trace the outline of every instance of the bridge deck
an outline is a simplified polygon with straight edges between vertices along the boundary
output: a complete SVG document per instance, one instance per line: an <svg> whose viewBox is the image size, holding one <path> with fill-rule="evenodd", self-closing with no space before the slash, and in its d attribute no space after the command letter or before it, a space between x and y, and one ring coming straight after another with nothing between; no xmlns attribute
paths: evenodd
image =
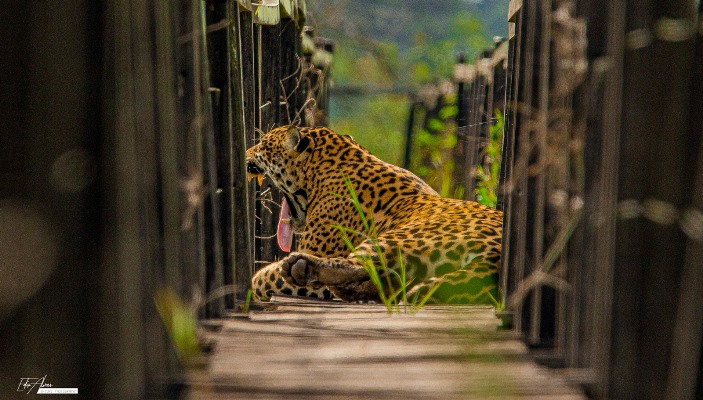
<svg viewBox="0 0 703 400"><path fill-rule="evenodd" d="M584 395L554 372L535 364L528 355L526 347L511 332L498 330L499 322L492 308L483 306L427 306L416 314L388 315L383 305L365 305L278 299L263 309L215 322L220 328L206 334L215 344L206 367L191 375L189 399L511 399L515 398L564 399L583 399Z"/></svg>

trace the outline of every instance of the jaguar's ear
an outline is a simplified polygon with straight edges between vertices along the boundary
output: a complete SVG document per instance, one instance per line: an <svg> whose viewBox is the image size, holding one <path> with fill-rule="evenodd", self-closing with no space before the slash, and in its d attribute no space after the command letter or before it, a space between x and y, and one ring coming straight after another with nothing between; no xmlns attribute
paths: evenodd
<svg viewBox="0 0 703 400"><path fill-rule="evenodd" d="M301 153L305 151L310 144L310 138L304 134L295 126L290 126L286 133L285 146L287 150L296 152Z"/></svg>

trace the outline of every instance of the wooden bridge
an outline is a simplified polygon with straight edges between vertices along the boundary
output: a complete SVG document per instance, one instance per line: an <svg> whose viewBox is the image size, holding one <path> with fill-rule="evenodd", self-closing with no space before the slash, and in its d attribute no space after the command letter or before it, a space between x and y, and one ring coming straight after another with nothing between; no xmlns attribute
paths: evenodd
<svg viewBox="0 0 703 400"><path fill-rule="evenodd" d="M535 363L524 343L511 330L498 330L501 323L491 306L426 306L417 313L388 314L384 305L364 305L281 298L276 298L264 308L244 314L234 314L223 320L209 321L207 338L213 341L214 347L203 369L194 369L191 377L189 399L436 399L584 399L582 392L565 377Z"/></svg>
<svg viewBox="0 0 703 400"><path fill-rule="evenodd" d="M475 165L487 162L482 151L495 107L505 117L498 207L505 212L502 286L509 329L500 330L493 310L477 307L429 307L416 315L388 315L374 306L283 301L239 315L254 268L281 256L272 238L276 222L268 206L281 201L276 189L246 182L243 152L264 131L278 124L325 124L329 92L327 73L335 46L309 27L305 0L66 0L50 2L10 2L0 7L0 61L0 356L0 399L22 394L20 379L43 377L55 387L75 387L85 399L198 398L531 398L703 399L703 158L703 54L702 3L695 0L534 0L511 0L506 15L510 36L472 60L462 60L448 86L459 96L457 179L465 186L464 195L471 199ZM406 160L413 158L412 132L433 109L413 103ZM198 331L213 350L200 359ZM199 359L201 368L183 366Z"/></svg>

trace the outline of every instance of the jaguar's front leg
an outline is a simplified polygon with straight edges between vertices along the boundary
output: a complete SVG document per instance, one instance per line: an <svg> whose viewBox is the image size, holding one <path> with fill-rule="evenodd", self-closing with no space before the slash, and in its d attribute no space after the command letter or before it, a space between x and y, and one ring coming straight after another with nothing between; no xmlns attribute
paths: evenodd
<svg viewBox="0 0 703 400"><path fill-rule="evenodd" d="M325 286L320 286L316 287L295 285L288 281L284 280L281 267L282 259L266 266L255 273L252 279L251 286L255 299L264 301L268 301L273 295L289 295L319 299L331 299L332 295L330 289Z"/></svg>
<svg viewBox="0 0 703 400"><path fill-rule="evenodd" d="M345 258L322 258L303 253L292 253L281 261L282 275L285 279L294 284L302 286L309 285L315 287L323 285L330 286L343 286L369 280L369 277L364 268L353 257Z"/></svg>
<svg viewBox="0 0 703 400"><path fill-rule="evenodd" d="M293 253L281 261L281 275L290 283L296 285L308 285L314 287L323 285L329 287L337 298L347 301L379 301L379 290L370 279L364 267L360 265L356 256L352 255L346 258L323 258L301 253Z"/></svg>

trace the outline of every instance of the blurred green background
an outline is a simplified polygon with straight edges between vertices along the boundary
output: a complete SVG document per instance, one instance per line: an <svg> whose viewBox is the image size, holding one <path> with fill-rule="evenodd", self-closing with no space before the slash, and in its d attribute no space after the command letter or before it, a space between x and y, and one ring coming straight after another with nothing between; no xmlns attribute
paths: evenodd
<svg viewBox="0 0 703 400"><path fill-rule="evenodd" d="M449 77L459 54L464 54L469 62L484 49L493 47L493 36L507 37L507 11L509 0L395 0L373 1L343 0L316 0L308 2L308 9L312 12L307 23L316 29L317 35L329 38L335 42L334 59L331 71L330 113L331 127L340 133L351 135L358 142L385 161L401 165L405 141L405 127L409 112L411 95L422 85Z"/></svg>

